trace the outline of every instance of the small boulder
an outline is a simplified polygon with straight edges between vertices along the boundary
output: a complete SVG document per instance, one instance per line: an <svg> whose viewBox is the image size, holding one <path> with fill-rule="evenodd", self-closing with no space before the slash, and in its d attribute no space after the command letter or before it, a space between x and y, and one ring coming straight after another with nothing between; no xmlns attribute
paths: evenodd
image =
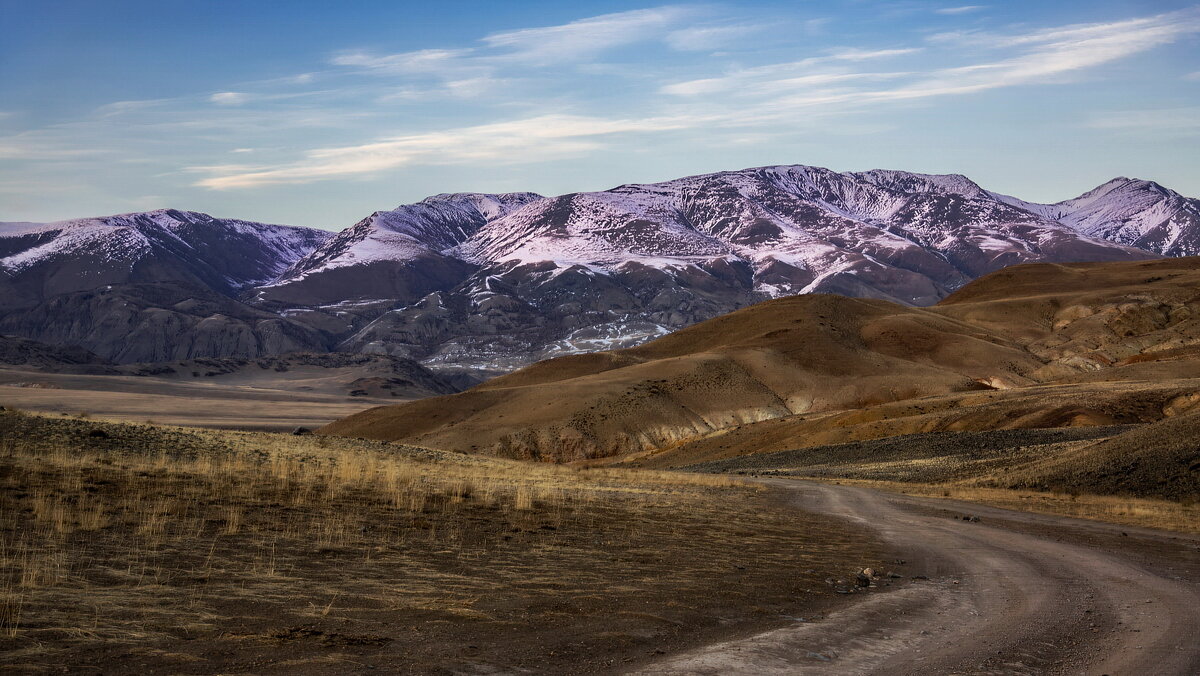
<svg viewBox="0 0 1200 676"><path fill-rule="evenodd" d="M871 582L871 577L863 572L856 574L855 581L856 586L865 588L870 586Z"/></svg>
<svg viewBox="0 0 1200 676"><path fill-rule="evenodd" d="M841 579L827 578L826 583L830 585L835 593L842 594L850 594L855 593L856 589L849 584L846 580Z"/></svg>
<svg viewBox="0 0 1200 676"><path fill-rule="evenodd" d="M299 436L312 435L313 433L311 429L304 427L297 427L292 431L292 435Z"/></svg>

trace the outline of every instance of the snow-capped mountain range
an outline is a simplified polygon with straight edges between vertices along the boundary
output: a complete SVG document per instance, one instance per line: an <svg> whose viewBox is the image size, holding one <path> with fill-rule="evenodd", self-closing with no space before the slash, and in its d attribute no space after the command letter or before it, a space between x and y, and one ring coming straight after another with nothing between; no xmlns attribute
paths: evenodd
<svg viewBox="0 0 1200 676"><path fill-rule="evenodd" d="M1152 182L1119 177L1075 199L1049 205L1033 203L986 190L964 176L885 171L844 173L796 164L708 174L655 184L625 185L607 191L544 197L531 193L440 195L372 215L339 233L214 218L199 213L168 210L49 224L0 224L0 331L55 344L76 344L116 361L147 361L214 356L250 357L296 349L387 353L420 359L433 366L506 369L552 355L627 346L772 296L823 292L885 299L916 305L931 304L975 277L1014 263L1123 260L1200 254L1200 203Z"/></svg>
<svg viewBox="0 0 1200 676"><path fill-rule="evenodd" d="M332 233L320 230L215 218L204 214L170 209L97 218L80 219L47 224L23 224L8 231L0 228L0 267L6 280L24 287L27 294L39 299L61 293L91 289L101 285L140 282L178 281L201 284L230 294L274 280L300 258L331 237ZM5 305L19 299L7 296Z"/></svg>

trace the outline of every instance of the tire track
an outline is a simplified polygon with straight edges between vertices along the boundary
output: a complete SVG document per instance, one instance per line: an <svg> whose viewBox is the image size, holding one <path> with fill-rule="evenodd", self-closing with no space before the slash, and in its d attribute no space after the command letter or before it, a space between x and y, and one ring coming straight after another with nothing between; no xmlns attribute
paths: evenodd
<svg viewBox="0 0 1200 676"><path fill-rule="evenodd" d="M782 480L765 480L795 493L798 508L844 517L858 527L874 529L888 544L905 552L911 573L928 576L896 591L875 593L816 622L801 623L742 639L715 644L640 668L639 674L876 674L926 676L937 674L1036 674L1187 675L1200 673L1200 584L1195 580L1172 579L1145 568L1118 552L1087 547L982 523L969 523L926 513L933 500L887 494L863 488ZM1028 515L1065 532L1080 527L1073 519ZM979 509L1017 519L1027 515L989 508ZM1110 528L1104 524L1088 524L1088 528Z"/></svg>

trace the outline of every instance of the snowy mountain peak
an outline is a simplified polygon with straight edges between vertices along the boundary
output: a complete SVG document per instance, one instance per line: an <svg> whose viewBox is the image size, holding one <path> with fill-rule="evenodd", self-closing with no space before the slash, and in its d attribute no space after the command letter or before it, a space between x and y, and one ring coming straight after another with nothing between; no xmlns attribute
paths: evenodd
<svg viewBox="0 0 1200 676"><path fill-rule="evenodd" d="M970 198L978 198L986 196L986 190L965 176L958 174L934 175L892 170L871 170L852 174L867 181L888 189L904 193L924 193L958 195Z"/></svg>
<svg viewBox="0 0 1200 676"><path fill-rule="evenodd" d="M442 193L387 211L378 211L335 236L298 261L269 285L277 297L287 296L286 286L303 282L323 272L371 264L410 266L415 262L435 259L465 242L487 223L543 198L534 192L493 194L479 193Z"/></svg>
<svg viewBox="0 0 1200 676"><path fill-rule="evenodd" d="M409 237L418 245L437 251L452 248L471 236L484 223L503 216L533 201L542 199L540 195L529 193L486 194L482 193L444 193L428 197L414 204L402 205L392 210L377 212L351 228L360 231L364 238L369 238L372 231L384 231Z"/></svg>
<svg viewBox="0 0 1200 676"><path fill-rule="evenodd" d="M459 205L469 205L474 208L489 221L502 216L531 202L544 199L540 194L529 192L491 194L487 193L442 193L425 198L420 204L431 203L449 203ZM398 210L405 207L401 206Z"/></svg>
<svg viewBox="0 0 1200 676"><path fill-rule="evenodd" d="M218 218L198 212L161 209L145 212L137 212L43 224L15 231L0 233L0 268L12 274L41 272L58 281L45 288L73 288L85 281L59 279L58 269L81 270L82 277L120 282L162 277L195 280L222 291L235 290L269 281L332 235L329 231Z"/></svg>
<svg viewBox="0 0 1200 676"><path fill-rule="evenodd" d="M1200 255L1200 200L1187 198L1153 181L1132 178L1118 177L1074 199L1057 204L1059 220L1082 233L1168 255Z"/></svg>
<svg viewBox="0 0 1200 676"><path fill-rule="evenodd" d="M1138 189L1138 184L1144 182L1137 179L1131 179L1127 177L1118 177L1105 182L1092 189L1085 192L1078 197L1055 203L1061 205L1066 205L1077 204L1091 200L1101 199L1111 194Z"/></svg>
<svg viewBox="0 0 1200 676"><path fill-rule="evenodd" d="M996 199L1062 224L1086 236L1114 242L1169 256L1200 255L1200 200L1185 197L1153 181L1126 177L1117 177L1075 198L1052 204L1029 203L1009 196L991 193Z"/></svg>

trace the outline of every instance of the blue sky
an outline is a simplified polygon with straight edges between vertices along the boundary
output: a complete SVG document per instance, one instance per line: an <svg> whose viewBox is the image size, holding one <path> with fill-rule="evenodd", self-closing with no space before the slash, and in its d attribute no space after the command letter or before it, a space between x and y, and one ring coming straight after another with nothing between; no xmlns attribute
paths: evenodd
<svg viewBox="0 0 1200 676"><path fill-rule="evenodd" d="M257 220L340 229L370 213L439 192L531 190L550 195L767 164L813 164L843 170L886 168L968 175L988 188L1039 201L1065 200L1119 174L1153 179L1188 195L1200 196L1200 7L1194 2L1108 1L869 0L658 4L625 2L240 2L0 0L0 220L46 220L172 207Z"/></svg>

